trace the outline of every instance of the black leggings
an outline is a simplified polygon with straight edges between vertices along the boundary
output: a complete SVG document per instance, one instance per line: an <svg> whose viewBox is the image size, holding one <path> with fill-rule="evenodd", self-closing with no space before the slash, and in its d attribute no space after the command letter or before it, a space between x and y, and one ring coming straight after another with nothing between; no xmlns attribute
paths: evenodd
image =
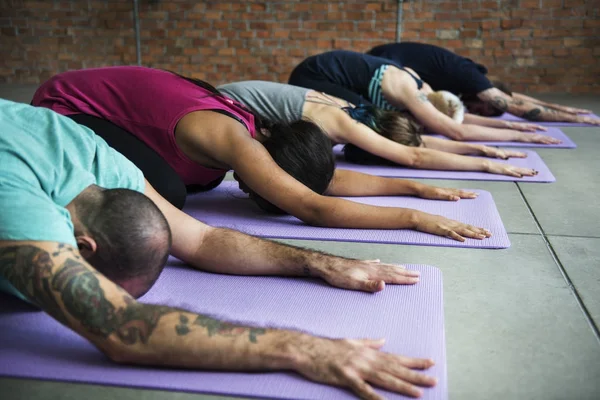
<svg viewBox="0 0 600 400"><path fill-rule="evenodd" d="M185 203L187 193L187 189L182 180L171 166L156 152L135 136L109 121L96 117L84 114L69 115L69 117L76 122L89 128L106 141L108 145L122 154L140 169L149 183L153 186L156 191L177 208L182 209Z"/></svg>
<svg viewBox="0 0 600 400"><path fill-rule="evenodd" d="M343 99L351 103L356 106L360 104L369 105L373 104L367 99L342 85L329 81L325 77L317 76L313 73L299 65L292 73L288 81L289 84L310 89Z"/></svg>

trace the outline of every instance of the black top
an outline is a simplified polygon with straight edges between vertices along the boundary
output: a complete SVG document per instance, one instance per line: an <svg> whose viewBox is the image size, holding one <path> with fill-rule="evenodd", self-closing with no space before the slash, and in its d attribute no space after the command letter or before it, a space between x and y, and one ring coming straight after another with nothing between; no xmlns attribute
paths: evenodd
<svg viewBox="0 0 600 400"><path fill-rule="evenodd" d="M291 84L294 80L296 75L300 75L318 80L324 80L339 85L360 95L367 99L369 98L369 85L372 78L377 69L384 65L391 65L401 68L401 64L393 61L361 53L349 51L337 50L312 56L306 59L297 66L292 73L290 79Z"/></svg>
<svg viewBox="0 0 600 400"><path fill-rule="evenodd" d="M403 42L378 46L370 50L368 54L390 60L412 69L427 83L435 90L445 90L458 95L462 94L473 95L493 87L486 75L488 71L486 67L438 46L412 42Z"/></svg>

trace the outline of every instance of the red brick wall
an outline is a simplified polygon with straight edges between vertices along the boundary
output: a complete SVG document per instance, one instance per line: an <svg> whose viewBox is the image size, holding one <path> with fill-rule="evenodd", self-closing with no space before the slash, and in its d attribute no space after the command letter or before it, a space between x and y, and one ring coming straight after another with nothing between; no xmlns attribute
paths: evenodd
<svg viewBox="0 0 600 400"><path fill-rule="evenodd" d="M377 44L394 41L396 33L397 0L368 1L360 0L336 1L246 1L140 0L142 64L171 70L207 80L214 84L233 80L258 79L285 81L292 68L306 56L335 48L363 51ZM503 79L519 89L534 92L600 92L600 2L596 0L412 0L403 4L402 40L414 40L441 45L486 64L491 76ZM50 0L40 1L18 0L0 0L0 82L39 82L60 71L106 65L135 64L136 56L131 0Z"/></svg>

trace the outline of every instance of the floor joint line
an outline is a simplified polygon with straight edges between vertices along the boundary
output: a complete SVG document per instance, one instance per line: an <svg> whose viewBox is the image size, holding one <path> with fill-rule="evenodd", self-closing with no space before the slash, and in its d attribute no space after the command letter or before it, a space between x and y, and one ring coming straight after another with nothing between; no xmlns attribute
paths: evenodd
<svg viewBox="0 0 600 400"><path fill-rule="evenodd" d="M514 182L516 186L536 225L554 261L566 282L578 305L583 313L597 340L600 344L600 329L596 324L590 313L574 285L564 266L560 260L555 250L549 240L547 235L536 216L531 206L527 200L518 182Z"/></svg>

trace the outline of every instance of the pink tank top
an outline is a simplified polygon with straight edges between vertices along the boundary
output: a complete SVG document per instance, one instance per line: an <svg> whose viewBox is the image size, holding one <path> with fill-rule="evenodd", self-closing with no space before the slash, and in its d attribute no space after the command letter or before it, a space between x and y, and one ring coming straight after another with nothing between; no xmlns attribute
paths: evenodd
<svg viewBox="0 0 600 400"><path fill-rule="evenodd" d="M43 84L35 93L32 104L48 108L63 115L86 114L108 120L139 138L166 160L182 179L186 185L193 184L205 185L223 176L228 171L205 167L191 160L180 150L175 140L175 127L182 117L191 112L202 110L223 110L239 118L246 126L251 136L255 137L254 117L233 100L225 97L216 96L211 92L167 71L134 66L86 69L66 72L55 76Z"/></svg>

